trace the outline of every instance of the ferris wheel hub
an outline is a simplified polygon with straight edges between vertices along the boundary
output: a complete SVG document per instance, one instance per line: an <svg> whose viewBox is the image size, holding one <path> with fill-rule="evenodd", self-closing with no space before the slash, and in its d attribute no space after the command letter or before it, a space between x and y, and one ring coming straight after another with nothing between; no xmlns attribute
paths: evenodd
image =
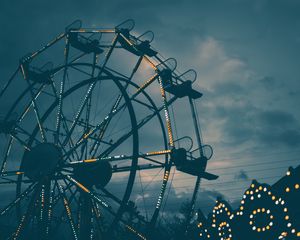
<svg viewBox="0 0 300 240"><path fill-rule="evenodd" d="M21 171L25 173L23 174L30 179L36 181L48 176L48 177L54 174L57 167L62 161L62 152L60 148L55 145L51 143L41 143L32 148L30 151L26 151L24 154L21 165Z"/></svg>
<svg viewBox="0 0 300 240"><path fill-rule="evenodd" d="M102 160L98 162L93 164L85 164L78 167L75 167L74 172L74 177L85 185L90 187L93 186L99 187L103 187L107 185L111 179L112 175L112 169L111 165L108 161L104 160Z"/></svg>

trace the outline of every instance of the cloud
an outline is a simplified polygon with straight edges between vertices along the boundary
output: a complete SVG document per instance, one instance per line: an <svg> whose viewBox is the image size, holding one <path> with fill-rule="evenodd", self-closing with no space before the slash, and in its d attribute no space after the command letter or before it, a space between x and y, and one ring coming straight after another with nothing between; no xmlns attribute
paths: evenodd
<svg viewBox="0 0 300 240"><path fill-rule="evenodd" d="M250 148L263 147L265 148L277 146L282 148L287 147L292 148L298 146L300 127L295 112L286 105L287 97L290 96L290 90L283 80L270 76L261 76L256 72L251 69L247 62L238 57L229 55L224 46L224 43L212 37L208 37L199 41L198 51L192 60L197 63L201 87L204 88L204 96L205 100L202 104L204 126L209 130L205 130L205 138L220 149L231 149L233 145L237 150L239 147L241 152L245 150L243 146Z"/></svg>
<svg viewBox="0 0 300 240"><path fill-rule="evenodd" d="M240 170L234 177L235 180L246 180L244 181L249 180L249 177L246 171L244 170Z"/></svg>
<svg viewBox="0 0 300 240"><path fill-rule="evenodd" d="M288 126L293 127L298 124L294 116L290 113L279 110L271 110L273 111L266 110L268 111L261 112L258 117L259 121L267 126L281 127L285 127Z"/></svg>

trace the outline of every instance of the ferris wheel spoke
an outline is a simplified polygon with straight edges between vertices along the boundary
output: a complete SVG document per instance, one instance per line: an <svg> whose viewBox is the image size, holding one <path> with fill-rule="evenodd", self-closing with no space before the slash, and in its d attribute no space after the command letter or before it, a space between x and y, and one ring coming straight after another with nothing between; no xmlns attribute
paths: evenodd
<svg viewBox="0 0 300 240"><path fill-rule="evenodd" d="M43 88L42 87L39 93L39 90L37 94L34 94L33 90L34 89L30 88L31 98L31 104L33 108L35 115L36 119L39 129L43 142L47 142L47 139L45 134L45 130L42 124L42 123L39 110L37 105L36 100L39 95L41 92ZM30 87L30 84L27 80L27 82Z"/></svg>
<svg viewBox="0 0 300 240"><path fill-rule="evenodd" d="M18 66L16 70L6 83L1 90L0 95L0 99L4 93L9 86L12 82L15 77L20 70L20 66Z"/></svg>
<svg viewBox="0 0 300 240"><path fill-rule="evenodd" d="M81 144L85 143L85 139L89 138L94 134L100 129L103 129L104 131L101 131L104 133L106 128L107 127L104 127L109 125L105 125L110 121L112 117L118 113L120 111L124 109L126 106L125 102L121 107L118 108L114 107L104 119L102 122L95 126L91 128L88 129L90 130L86 132L88 133L83 134L81 138L78 140L74 146L68 153L69 154L73 151L77 149ZM65 141L70 137L67 137L72 135L71 134L75 127L74 125L73 129L72 131L72 127L67 136ZM118 106L121 98L118 98L115 106ZM74 120L72 124L73 127L74 122ZM133 96L136 97L137 95Z"/></svg>
<svg viewBox="0 0 300 240"><path fill-rule="evenodd" d="M96 221L96 225L98 230L100 234L100 236L104 234L103 227L100 225L102 225L101 220L101 213L97 204L93 199L92 201L92 212L94 216ZM101 237L100 238L101 240Z"/></svg>
<svg viewBox="0 0 300 240"><path fill-rule="evenodd" d="M111 206L110 206L104 201L99 198L94 192L90 190L81 183L75 179L73 178L69 175L65 175L66 179L68 179L74 185L78 187L79 189L87 194L96 201L103 207L107 209L111 209Z"/></svg>
<svg viewBox="0 0 300 240"><path fill-rule="evenodd" d="M88 76L92 78L94 77L94 75L77 67L73 65L72 65L69 67L81 73L83 73L83 74Z"/></svg>
<svg viewBox="0 0 300 240"><path fill-rule="evenodd" d="M91 150L90 151L91 156L94 157L96 154L103 139L103 137L111 121L111 118L109 118L105 123L101 129L99 135L97 139L99 141L94 142L94 143ZM127 80L125 87L125 91L129 85L129 81L130 82L140 66L143 59L143 56L140 56L128 79ZM120 94L114 104L113 107L110 112L111 113L114 111L116 111L122 99L122 95Z"/></svg>
<svg viewBox="0 0 300 240"><path fill-rule="evenodd" d="M120 205L120 208L123 203L122 200L117 197L105 188L103 187L98 188L105 194L105 196L111 199L119 205ZM140 218L140 216L136 213L138 212L133 211L127 207L130 212L138 217L142 222L147 223L144 219ZM116 214L115 212L114 214Z"/></svg>
<svg viewBox="0 0 300 240"><path fill-rule="evenodd" d="M164 88L163 83L161 78L159 78L159 81L161 93L161 98L162 96L164 110L166 123L167 127L167 129L169 140L169 144L172 149L174 146L173 131L172 133L171 121L168 108L166 93Z"/></svg>
<svg viewBox="0 0 300 240"><path fill-rule="evenodd" d="M68 179L71 183L79 188L82 192L86 194L103 208L107 211L112 215L116 217L119 215L117 213L113 211L112 207L105 201L101 199L98 195L98 194L93 191L89 190L88 188L78 181L70 176L71 175L65 175L66 179ZM117 199L115 198L114 198L115 200Z"/></svg>
<svg viewBox="0 0 300 240"><path fill-rule="evenodd" d="M93 128L88 131L87 133L83 133L82 136L68 152L67 150L67 153L63 156L68 156L78 149L78 147L79 147L84 143L85 139L89 138L96 132L97 132L105 122L102 121L102 122Z"/></svg>
<svg viewBox="0 0 300 240"><path fill-rule="evenodd" d="M35 57L46 50L52 46L57 42L63 38L65 37L65 33L62 33L60 34L53 39L53 40L49 42L45 45L30 55L28 58L32 58L31 59Z"/></svg>
<svg viewBox="0 0 300 240"><path fill-rule="evenodd" d="M66 40L65 51L65 55L63 73L63 77L60 83L60 88L58 98L58 108L56 116L56 128L55 141L53 142L57 143L59 139L60 130L61 124L62 111L63 105L63 95L65 91L65 84L67 76L68 70L69 52L70 48L70 44L69 37L67 37ZM54 91L56 89L52 87ZM57 96L57 93L56 94Z"/></svg>
<svg viewBox="0 0 300 240"><path fill-rule="evenodd" d="M94 157L96 154L99 148L100 144L103 140L104 135L108 127L110 122L111 122L112 118L108 118L101 126L100 130L95 142L94 143L91 148L90 151L91 156ZM119 95L110 112L111 115L116 109L119 105L121 100L121 95Z"/></svg>
<svg viewBox="0 0 300 240"><path fill-rule="evenodd" d="M160 165L146 164L140 164L136 166L136 170L146 170L157 169L161 169L165 168L165 164ZM128 166L124 166L118 167L119 166L114 166L112 170L113 173L125 172L129 172L133 169L132 168L129 164Z"/></svg>
<svg viewBox="0 0 300 240"><path fill-rule="evenodd" d="M64 147L67 144L71 137L75 128L78 123L80 117L87 102L95 86L96 82L94 82L90 84L88 89L83 99L83 100L80 105L78 110L77 111L76 115L66 136L63 142Z"/></svg>
<svg viewBox="0 0 300 240"><path fill-rule="evenodd" d="M33 191L37 185L37 183L32 183L23 193L7 206L0 212L0 216L4 215L6 213L11 209L17 204L21 201Z"/></svg>
<svg viewBox="0 0 300 240"><path fill-rule="evenodd" d="M54 195L53 206L56 206L61 198L61 194L58 192L60 191L58 187L58 181L55 181L54 186L53 190L54 189L56 188L57 190L57 194L55 197ZM72 186L72 185L70 182L69 185L68 183L64 189L63 187L64 192L69 191Z"/></svg>
<svg viewBox="0 0 300 240"><path fill-rule="evenodd" d="M10 136L7 147L6 148L5 154L1 167L0 174L1 174L5 171L7 163L8 157L10 153L14 139L14 138Z"/></svg>
<svg viewBox="0 0 300 240"><path fill-rule="evenodd" d="M62 110L61 111L61 121L63 122L62 124L64 129L66 133L69 132L69 128L67 122L67 120ZM55 85L54 80L53 82L52 80L51 85L55 98L58 99L59 99ZM74 145L72 138L70 138L69 145L71 149ZM62 142L61 144L59 137L57 140L57 144L58 142L64 151L65 151L65 148L62 146ZM77 159L79 159L79 156L76 150L75 152L76 157L77 155ZM55 133L55 135L57 134L57 130L55 131L51 131ZM74 158L74 153L72 153L72 157Z"/></svg>
<svg viewBox="0 0 300 240"><path fill-rule="evenodd" d="M105 195L105 197L107 197L113 200L118 204L120 205L122 204L122 200L117 197L109 191L104 187L100 187L102 186L96 188L99 188Z"/></svg>
<svg viewBox="0 0 300 240"><path fill-rule="evenodd" d="M132 129L131 131L125 134L116 141L113 145L109 147L106 150L105 149L101 155L103 156L107 156L108 155L117 147L130 137L131 137L133 133ZM164 110L164 106L161 106L161 107L156 110L158 111L156 111L142 119L137 125L137 131L152 119L160 112L163 110ZM173 103L177 98L178 97L172 97L168 102L167 100L166 105L169 105Z"/></svg>
<svg viewBox="0 0 300 240"><path fill-rule="evenodd" d="M118 213L114 212L110 206L108 205L95 194L96 193L91 192L92 194L90 196L95 202L99 204L112 215L116 217L118 217ZM124 224L125 227L137 236L142 239L146 239L142 234L133 227L128 224L124 219L121 218L119 219L120 223Z"/></svg>
<svg viewBox="0 0 300 240"><path fill-rule="evenodd" d="M76 202L79 206L79 201L77 200L75 195L77 194L78 190L76 189L74 193L72 193L71 197L67 198L66 194L67 190L70 190L73 185L70 183L69 183L66 188L64 188L60 185L61 188L63 188L63 192L65 197L68 202L68 206L71 206L72 205L72 201L75 199ZM62 201L65 201L61 198L64 196L60 194L60 191L58 187L58 183L57 182L56 186L58 190L58 195L56 199L57 200L56 204L58 201L58 200L62 199ZM56 229L60 226L61 222L58 222L55 227ZM62 212L59 218L60 219L62 219L64 215L64 212ZM64 180L65 182L65 179Z"/></svg>
<svg viewBox="0 0 300 240"><path fill-rule="evenodd" d="M71 125L70 130L67 135L63 143L65 145L69 140L69 139L71 136L82 112L86 104L89 97L90 97L95 86L97 81L94 81L94 82L90 84L88 89L80 105L72 124ZM117 36L119 35L116 35L113 40L112 43L111 47L108 51L105 58L104 62L102 65L98 74L98 79L102 74L104 69L111 55L113 50L116 45L117 41Z"/></svg>
<svg viewBox="0 0 300 240"><path fill-rule="evenodd" d="M50 233L50 232L52 229L51 225L53 217L53 204L54 196L55 192L54 187L53 185L53 190L52 188L50 195L51 193L49 200L48 216L47 220L46 231L47 237Z"/></svg>
<svg viewBox="0 0 300 240"><path fill-rule="evenodd" d="M38 230L39 238L42 239L48 239L49 229L49 211L51 212L52 203L51 196L51 184L50 180L45 180L47 181L43 182L41 189L39 202L40 202L39 216L38 225Z"/></svg>
<svg viewBox="0 0 300 240"><path fill-rule="evenodd" d="M91 112L91 108L92 104L91 105L92 99L92 92L91 95L88 97L86 106L85 121L84 127L85 131L88 131L89 129L89 125ZM91 74L91 77L94 78L94 77L97 61L98 56L95 52L93 55L93 62ZM88 140L86 140L83 146L81 151L82 155L85 153L85 158L87 158L88 154ZM79 159L81 159L80 157ZM71 141L71 138L70 139Z"/></svg>
<svg viewBox="0 0 300 240"><path fill-rule="evenodd" d="M76 62L86 55L86 53L83 53L79 54L75 56L74 55L72 60L69 59L68 66L72 66L71 64ZM57 75L59 73L65 69L66 65L64 63L55 68L55 70L53 72L53 76Z"/></svg>
<svg viewBox="0 0 300 240"><path fill-rule="evenodd" d="M158 151L149 152L145 153L136 155L119 155L113 156L101 157L83 160L78 161L74 161L65 165L66 167L71 166L79 165L83 164L94 163L106 160L106 161L113 162L123 160L130 160L134 158L143 158L152 162L163 165L164 164L160 162L147 157L153 156L157 156L170 154L171 152L171 150L160 150Z"/></svg>
<svg viewBox="0 0 300 240"><path fill-rule="evenodd" d="M160 74L154 74L154 75L145 81L136 91L130 98L130 100L133 100L149 86L157 79L158 79L159 75Z"/></svg>
<svg viewBox="0 0 300 240"><path fill-rule="evenodd" d="M64 206L67 216L69 225L70 225L73 237L76 240L78 240L78 234L76 230L75 224L74 223L70 206L69 202L66 197L65 194L65 193L61 185L59 183L58 185L59 193L63 202Z"/></svg>
<svg viewBox="0 0 300 240"><path fill-rule="evenodd" d="M67 153L66 149L62 146L62 144L60 140L58 140L58 145L61 147L62 151L62 152L66 154ZM74 152L70 155L68 155L66 161L68 159L71 163L72 160L72 156L74 159ZM75 153L77 153L76 150Z"/></svg>
<svg viewBox="0 0 300 240"><path fill-rule="evenodd" d="M163 200L165 193L167 185L169 178L170 173L171 165L167 165L165 170L162 184L156 205L155 210L152 216L150 224L151 227L154 227L156 222L159 215L159 214Z"/></svg>
<svg viewBox="0 0 300 240"><path fill-rule="evenodd" d="M189 214L187 217L185 225L186 225L185 228L186 226L186 231L187 233L189 226L190 228L190 222L195 211L195 204L197 197L201 181L201 177L199 175L196 180L192 197L189 207L189 212L188 210Z"/></svg>
<svg viewBox="0 0 300 240"><path fill-rule="evenodd" d="M142 105L146 107L152 111L155 111L155 108L152 106L140 100L136 99L132 99L133 101Z"/></svg>
<svg viewBox="0 0 300 240"><path fill-rule="evenodd" d="M27 144L26 142L19 138L16 134L10 133L10 136L17 141L20 145L24 147L24 149L28 150L29 152L31 149Z"/></svg>
<svg viewBox="0 0 300 240"><path fill-rule="evenodd" d="M77 159L81 159L80 158L78 154L77 150L76 150L71 154L72 156L72 158L74 158L74 154L76 155ZM69 145L70 148L73 148L74 147L74 143L72 139L73 138L70 138ZM63 124L65 131L68 131L68 127L66 122L65 119ZM60 141L60 144L64 150L64 152L66 151L63 147L62 143ZM70 157L69 160L71 161Z"/></svg>
<svg viewBox="0 0 300 240"><path fill-rule="evenodd" d="M68 151L68 154L70 154L75 150L82 144L84 143L84 141L95 133L105 125L107 121L117 114L120 111L126 107L126 103L124 103L118 108L114 109L110 112L106 116L103 121L91 129L86 133L82 135L82 136L76 143L73 148ZM144 89L148 86L156 79L157 79L158 75L156 74L150 78L138 89L137 89L136 93L131 96L129 100L132 100L145 90ZM138 125L138 129L148 122L149 121L154 117L161 111L164 109L164 106L158 109L152 114L143 119L142 120L140 124ZM134 131L130 131L130 132L122 137L118 140L118 144L116 146L116 142L110 149L111 149L118 146L124 141L131 136ZM178 97L174 97L167 102L166 101L166 105L169 105L173 103L177 98ZM70 132L66 138L66 139L71 135Z"/></svg>
<svg viewBox="0 0 300 240"><path fill-rule="evenodd" d="M1 177L12 176L22 175L25 173L21 171L6 171L0 174Z"/></svg>
<svg viewBox="0 0 300 240"><path fill-rule="evenodd" d="M11 238L14 240L20 239L19 238L23 231L26 226L30 221L30 219L34 211L35 203L37 199L38 195L39 192L41 188L40 183L38 183L36 187L32 197L30 201L26 211L24 215L22 216L18 226L15 232L12 234Z"/></svg>
<svg viewBox="0 0 300 240"><path fill-rule="evenodd" d="M33 104L33 101L30 101L21 114L17 121L19 123L23 120L31 108ZM37 90L35 94L32 96L32 100L33 98L35 102L36 101L42 92L44 87L45 87L45 85L41 85ZM29 84L28 88L28 92L29 90L34 88L34 83L31 84L27 83ZM25 92L27 92L26 90ZM16 102L18 102L17 100Z"/></svg>
<svg viewBox="0 0 300 240"><path fill-rule="evenodd" d="M23 172L13 171L9 171L7 172L3 172L2 176L0 176L1 180L3 180L6 182L1 182L0 184L16 184L20 183L29 184L34 182L31 180L14 180L7 177L2 177L7 175L5 174L7 174L11 176L17 176L25 174Z"/></svg>
<svg viewBox="0 0 300 240"><path fill-rule="evenodd" d="M18 133L23 134L28 137L31 138L33 137L30 133L20 126L17 125L15 129L17 135ZM42 142L40 141L35 137L34 136L33 140L36 141L37 144L39 144Z"/></svg>
<svg viewBox="0 0 300 240"><path fill-rule="evenodd" d="M123 204L121 199L120 199L113 194L105 188L103 187L98 188L105 194L105 196L113 200L118 204L121 206ZM137 216L135 217L138 217L142 222L147 223L147 221L146 221L139 216L136 211L129 211L133 214Z"/></svg>
<svg viewBox="0 0 300 240"><path fill-rule="evenodd" d="M70 184L70 186L68 188L64 189L64 191L65 193L68 189L70 193L69 201L70 203L71 204L73 200L78 204L79 204L78 198L77 200L76 197L77 192L78 194L78 189L76 188L73 192L72 188L72 184ZM68 184L65 178L62 179L66 185Z"/></svg>
<svg viewBox="0 0 300 240"><path fill-rule="evenodd" d="M70 176L68 175L66 175L66 179L67 179L80 189L82 192L88 196L103 208L107 211L113 216L117 218L118 216L118 214L117 213L113 211L112 207L98 196L98 194L90 190L81 183ZM121 222L125 222L121 219L120 220Z"/></svg>
<svg viewBox="0 0 300 240"><path fill-rule="evenodd" d="M53 208L58 204L61 199L62 199L63 202L62 196L63 197L60 193L58 181L56 181L54 182L53 191L53 206L52 206ZM68 190L71 185L70 183L64 188L63 189L64 193ZM57 219L62 219L65 214L64 210ZM61 223L59 220L54 228L54 229L58 229ZM55 194L56 190L57 188L57 194Z"/></svg>
<svg viewBox="0 0 300 240"><path fill-rule="evenodd" d="M4 179L6 181L0 181L0 185L13 184L17 183L16 182L12 180L8 180ZM1 177L1 179L2 179L2 178Z"/></svg>

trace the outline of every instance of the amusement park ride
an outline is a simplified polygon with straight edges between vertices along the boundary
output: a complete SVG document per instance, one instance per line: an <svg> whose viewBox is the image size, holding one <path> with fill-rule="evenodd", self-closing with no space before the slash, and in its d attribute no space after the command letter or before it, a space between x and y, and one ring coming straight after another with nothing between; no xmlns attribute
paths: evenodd
<svg viewBox="0 0 300 240"><path fill-rule="evenodd" d="M203 95L192 87L197 77L193 69L180 74L176 69L176 60L172 58L165 59L150 45L154 37L150 30L137 37L133 30L134 24L133 20L128 20L111 29L82 28L80 21L76 21L67 27L64 32L38 50L21 58L18 68L5 85L0 94L1 102L7 110L0 119L0 133L5 141L1 158L0 181L1 197L9 191L16 193L0 211L0 222L11 221L5 237L9 239L86 239L114 239L120 229L129 231L135 239L152 239L151 232L162 213L161 209L167 200L165 196L171 171L175 168L180 172L194 176L195 182L190 203L190 219L195 211L195 204L201 178L209 180L218 179L216 175L206 172L207 161L212 157L212 148L202 143L195 101ZM132 206L131 195L141 171L159 171L161 177L160 186L157 190L150 218L141 217L141 210ZM175 136L176 121L170 111L175 103L184 99L191 110L185 113L185 118L190 119L194 126L193 132L194 136ZM140 226L129 220L128 214L143 222ZM185 149L180 143L186 139L191 140L191 145ZM151 140L151 134L155 135L159 140ZM192 139L196 139L197 147L193 147ZM144 75L149 76L141 81Z"/></svg>

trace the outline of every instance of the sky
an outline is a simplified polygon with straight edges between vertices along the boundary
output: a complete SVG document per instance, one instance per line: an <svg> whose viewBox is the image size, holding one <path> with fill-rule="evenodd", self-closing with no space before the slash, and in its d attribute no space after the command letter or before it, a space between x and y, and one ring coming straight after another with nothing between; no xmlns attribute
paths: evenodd
<svg viewBox="0 0 300 240"><path fill-rule="evenodd" d="M199 206L209 210L214 198L219 195L234 203L241 199L243 192L253 179L271 184L283 176L289 166L299 165L300 141L300 113L299 109L300 93L300 2L296 0L239 0L159 1L155 0L149 1L140 0L132 1L63 1L27 0L29 1L2 0L0 4L0 25L1 29L0 48L0 59L1 85L10 76L17 65L20 57L38 48L64 30L64 27L76 19L82 19L84 27L112 27L129 18L134 19L136 23L135 32L139 34L151 29L156 36L152 44L163 56L176 58L181 71L192 68L197 71L198 77L194 87L203 93L203 97L197 101L197 106L204 142L213 146L214 155L208 164L208 170L221 176L216 182L203 181L202 190L199 195ZM187 176L181 176L178 180L174 180L171 196L176 200L191 196L185 190L192 185ZM180 121L184 119L180 105L175 110ZM189 125L180 130L191 132Z"/></svg>

